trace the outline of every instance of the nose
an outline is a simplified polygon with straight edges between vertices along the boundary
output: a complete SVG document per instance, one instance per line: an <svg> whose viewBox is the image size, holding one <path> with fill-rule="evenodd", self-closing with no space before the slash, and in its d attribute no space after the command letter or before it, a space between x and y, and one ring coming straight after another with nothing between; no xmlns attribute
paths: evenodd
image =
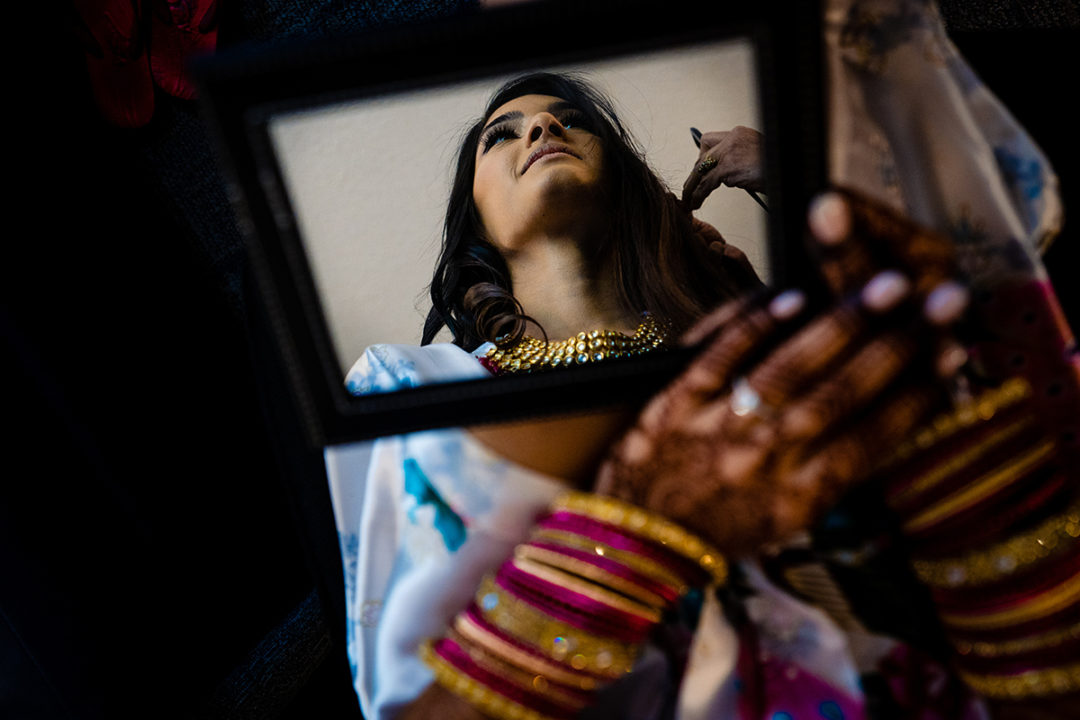
<svg viewBox="0 0 1080 720"><path fill-rule="evenodd" d="M538 142L546 136L563 137L565 129L553 114L546 112L539 112L531 118L526 131L526 136L530 145Z"/></svg>

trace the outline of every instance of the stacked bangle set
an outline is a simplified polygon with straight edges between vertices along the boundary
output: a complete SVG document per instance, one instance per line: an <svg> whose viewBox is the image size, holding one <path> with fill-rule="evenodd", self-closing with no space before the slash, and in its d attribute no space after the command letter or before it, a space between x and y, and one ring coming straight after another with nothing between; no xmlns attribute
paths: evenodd
<svg viewBox="0 0 1080 720"><path fill-rule="evenodd" d="M433 670L437 682L489 715L517 720L559 720L572 717L592 703L595 690L631 671L639 650L653 628L687 589L725 581L727 568L722 556L698 538L662 518L613 499L574 492L559 499L507 561L484 578L471 605L455 617L443 638L423 644L420 655Z"/></svg>
<svg viewBox="0 0 1080 720"><path fill-rule="evenodd" d="M1061 468L1054 438L1049 438L1032 409L1030 385L1022 379L1012 379L959 410L940 418L899 449L886 471L886 494L890 505L896 510L911 548L916 575L929 586L941 620L955 649L959 674L978 694L1006 701L1058 696L1080 690L1080 498Z"/></svg>

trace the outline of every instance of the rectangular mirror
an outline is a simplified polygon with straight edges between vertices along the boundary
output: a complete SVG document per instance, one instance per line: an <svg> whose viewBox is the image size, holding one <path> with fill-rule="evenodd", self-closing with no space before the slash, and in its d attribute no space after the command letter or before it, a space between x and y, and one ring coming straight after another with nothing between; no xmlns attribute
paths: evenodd
<svg viewBox="0 0 1080 720"><path fill-rule="evenodd" d="M696 1L664 4L543 2L328 44L217 56L197 68L233 179L238 210L256 272L312 443L323 445L438 426L468 424L579 409L650 393L687 361L687 352L670 352L533 374L490 377L482 369L421 387L345 387L346 373L369 346L386 343L418 346L431 301L427 290L437 263L456 156L467 127L481 118L491 94L508 79L538 70L576 74L609 97L655 172L676 196L699 159L690 127L709 132L746 126L763 132L764 197L738 189L718 187L695 214L743 252L761 278L772 285L799 281L803 207L822 176L817 14L768 2L736 10ZM445 328L435 342L452 340Z"/></svg>

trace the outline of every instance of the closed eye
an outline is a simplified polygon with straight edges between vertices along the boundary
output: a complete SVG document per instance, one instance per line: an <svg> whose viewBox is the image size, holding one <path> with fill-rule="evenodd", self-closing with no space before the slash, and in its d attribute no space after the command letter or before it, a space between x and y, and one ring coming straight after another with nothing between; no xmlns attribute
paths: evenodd
<svg viewBox="0 0 1080 720"><path fill-rule="evenodd" d="M485 131L481 139L481 144L484 154L492 147L505 140L518 138L519 134L516 128L512 123L504 122L489 128Z"/></svg>
<svg viewBox="0 0 1080 720"><path fill-rule="evenodd" d="M595 129L587 116L581 111L574 108L567 108L558 113L557 118L564 129L578 129L595 134Z"/></svg>

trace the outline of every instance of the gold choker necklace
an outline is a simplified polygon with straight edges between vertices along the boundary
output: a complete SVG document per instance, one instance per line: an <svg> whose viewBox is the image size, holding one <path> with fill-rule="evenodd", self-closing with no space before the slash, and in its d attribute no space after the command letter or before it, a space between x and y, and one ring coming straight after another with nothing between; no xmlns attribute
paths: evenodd
<svg viewBox="0 0 1080 720"><path fill-rule="evenodd" d="M549 369L602 362L608 359L640 355L666 347L668 327L655 319L651 314L646 314L634 334L629 336L614 330L596 330L580 333L563 341L547 342L527 336L507 348L494 347L488 350L482 361L494 374L532 373Z"/></svg>

